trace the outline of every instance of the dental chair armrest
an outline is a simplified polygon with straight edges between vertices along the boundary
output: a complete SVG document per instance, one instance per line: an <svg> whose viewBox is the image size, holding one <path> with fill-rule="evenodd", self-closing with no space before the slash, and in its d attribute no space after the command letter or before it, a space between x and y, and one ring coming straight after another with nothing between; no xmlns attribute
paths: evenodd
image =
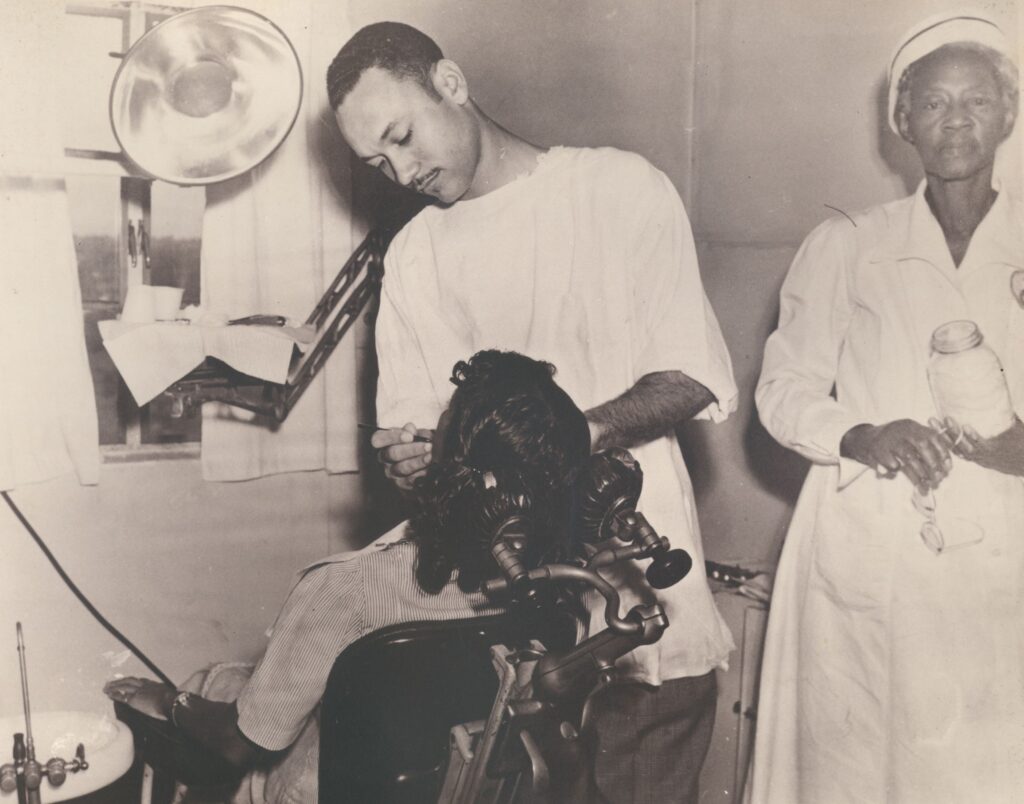
<svg viewBox="0 0 1024 804"><path fill-rule="evenodd" d="M115 716L130 728L134 738L136 754L153 768L167 773L177 780L190 786L205 787L221 786L236 782L245 774L245 769L231 763L187 737L183 732L168 721L148 716L121 702L114 702Z"/></svg>

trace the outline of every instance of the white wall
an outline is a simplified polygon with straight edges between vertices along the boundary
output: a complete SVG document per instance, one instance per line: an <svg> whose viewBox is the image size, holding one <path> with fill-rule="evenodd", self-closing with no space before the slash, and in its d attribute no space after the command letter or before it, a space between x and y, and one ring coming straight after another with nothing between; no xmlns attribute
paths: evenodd
<svg viewBox="0 0 1024 804"><path fill-rule="evenodd" d="M686 436L700 460L690 460L699 494L698 507L711 554L775 559L806 467L805 462L775 444L757 421L751 396L760 370L762 344L777 322L777 292L799 243L816 224L840 210L853 211L910 193L922 177L914 152L888 129L885 114L885 69L901 33L920 20L952 6L947 0L863 0L859 2L788 0L700 0L698 7L695 168L697 189L691 210L707 292L721 320L741 391L740 411L727 424ZM1019 193L1021 187L1019 129L1003 150L1001 168ZM997 18L1011 37L1018 28L1015 0L974 3Z"/></svg>
<svg viewBox="0 0 1024 804"><path fill-rule="evenodd" d="M356 475L329 476L321 472L299 473L234 484L204 483L196 459L104 466L98 487L82 487L71 477L17 489L10 497L36 528L65 569L95 606L176 683L213 660L248 660L258 655L297 568L340 547L352 533L361 502ZM73 597L5 503L0 505L0 542L3 546L0 592L0 716L21 712L14 622L23 622L33 710L73 708L101 711L108 705L100 692L100 685L115 672L150 675Z"/></svg>

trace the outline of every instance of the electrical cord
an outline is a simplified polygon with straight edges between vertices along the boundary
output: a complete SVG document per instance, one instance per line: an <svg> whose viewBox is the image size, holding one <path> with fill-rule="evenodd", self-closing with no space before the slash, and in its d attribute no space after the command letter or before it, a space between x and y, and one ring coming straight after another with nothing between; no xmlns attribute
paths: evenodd
<svg viewBox="0 0 1024 804"><path fill-rule="evenodd" d="M4 499L15 515L42 551L63 581L82 604L104 628L126 647L150 670L163 682L172 687L177 687L150 659L105 618L86 597L71 579L37 532L19 509L6 491L0 491Z"/></svg>

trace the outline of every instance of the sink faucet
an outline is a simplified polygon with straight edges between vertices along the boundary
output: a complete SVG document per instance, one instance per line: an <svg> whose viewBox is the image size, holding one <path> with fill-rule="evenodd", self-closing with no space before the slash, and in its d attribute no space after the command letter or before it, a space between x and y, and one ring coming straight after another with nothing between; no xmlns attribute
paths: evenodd
<svg viewBox="0 0 1024 804"><path fill-rule="evenodd" d="M42 766L36 759L31 726L31 718L22 626L19 621L16 625L25 725L25 733L15 733L12 754L13 762L0 766L0 791L7 793L17 790L18 804L41 804L39 788L45 775L52 786L61 786L69 773L88 770L84 746L80 742L77 747L75 759L70 762L58 757L51 758Z"/></svg>

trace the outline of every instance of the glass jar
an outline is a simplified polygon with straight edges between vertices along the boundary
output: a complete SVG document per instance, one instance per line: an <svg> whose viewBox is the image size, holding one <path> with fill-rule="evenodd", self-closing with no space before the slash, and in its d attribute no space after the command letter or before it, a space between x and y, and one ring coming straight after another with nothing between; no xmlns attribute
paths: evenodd
<svg viewBox="0 0 1024 804"><path fill-rule="evenodd" d="M1014 412L1003 370L997 355L987 346L976 323L968 320L957 320L941 325L932 334L928 375L936 408L942 417L950 417L961 425L970 425L982 438L989 438L1003 432L1013 424Z"/></svg>

